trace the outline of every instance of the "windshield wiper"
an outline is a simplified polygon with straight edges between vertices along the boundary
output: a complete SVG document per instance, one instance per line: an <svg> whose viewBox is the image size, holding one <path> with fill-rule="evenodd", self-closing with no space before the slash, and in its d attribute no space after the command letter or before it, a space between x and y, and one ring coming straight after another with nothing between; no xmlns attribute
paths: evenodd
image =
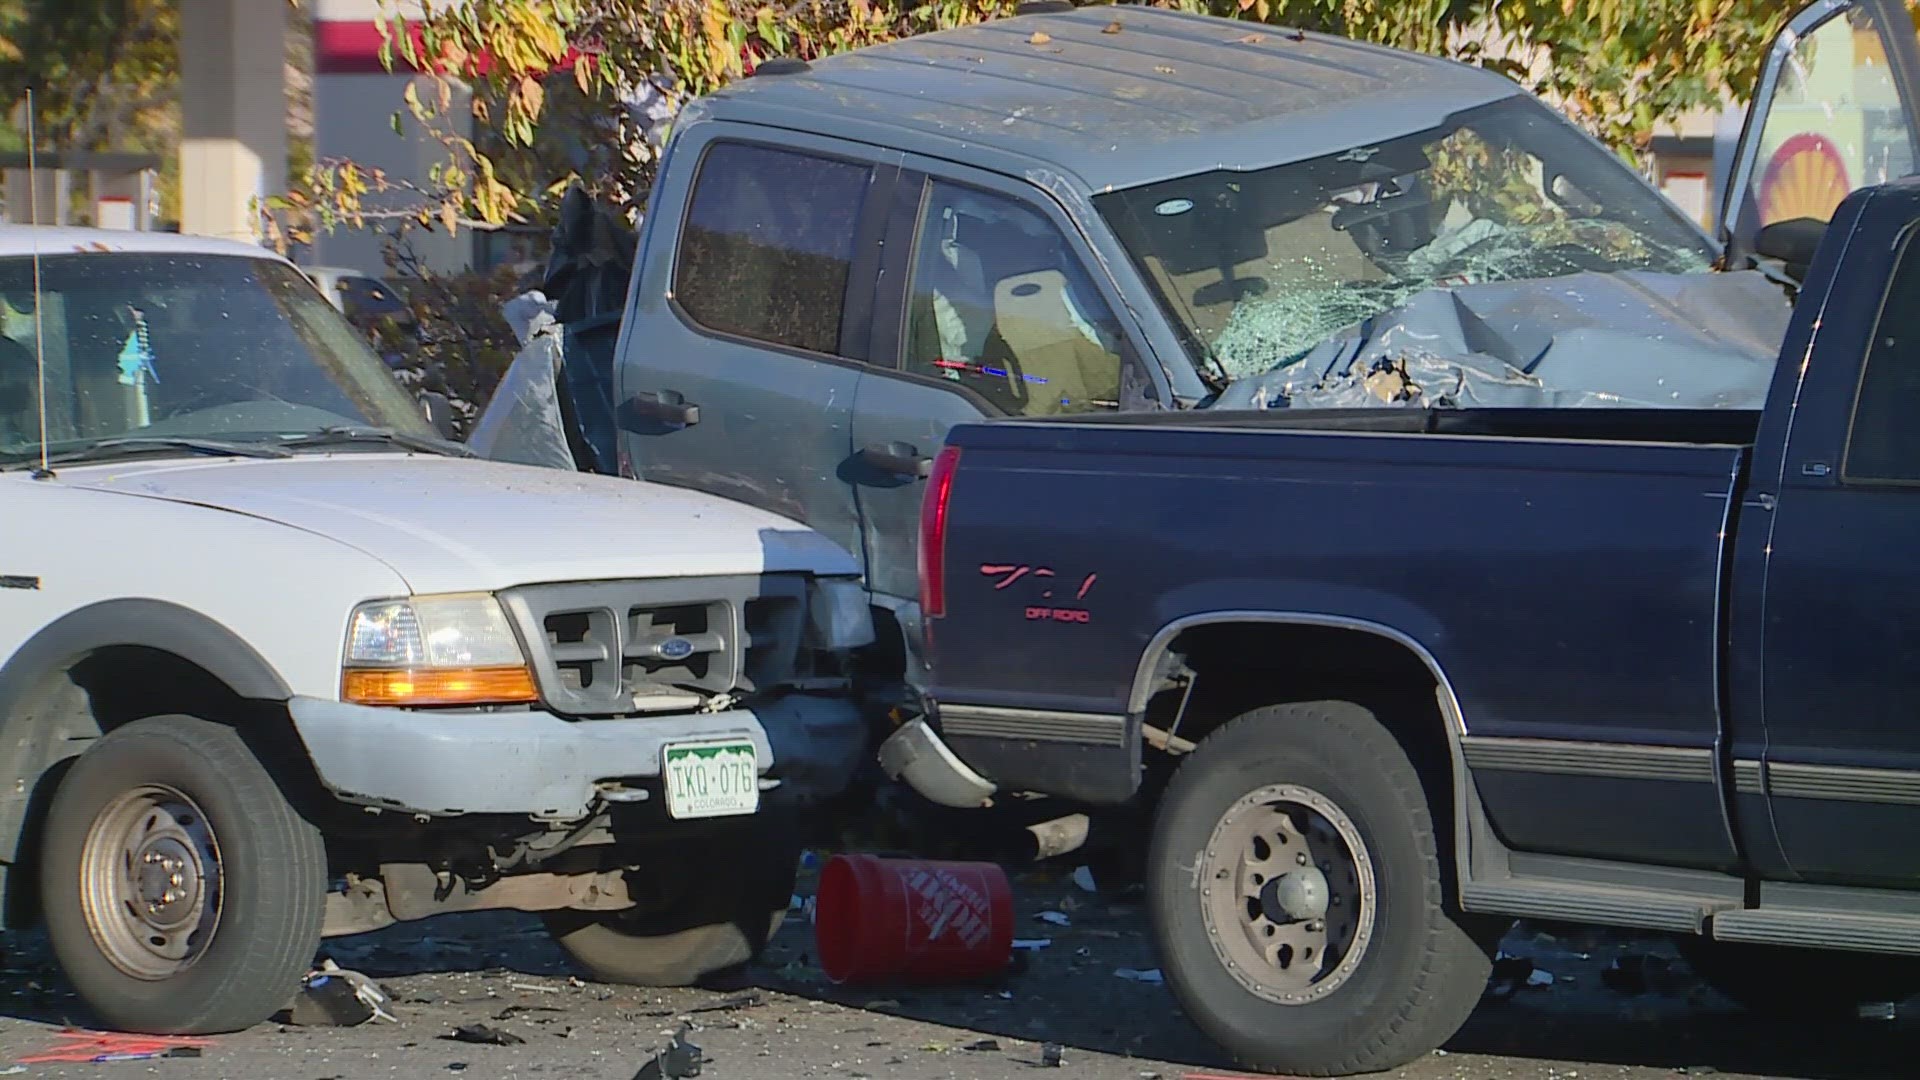
<svg viewBox="0 0 1920 1080"><path fill-rule="evenodd" d="M473 452L462 444L440 439L415 436L385 428L356 426L334 426L309 434L283 439L278 444L281 448L298 449L359 444L382 444L417 452L458 457L473 457Z"/></svg>
<svg viewBox="0 0 1920 1080"><path fill-rule="evenodd" d="M266 444L244 443L176 436L126 436L105 439L82 446L49 454L46 460L49 465L81 463L169 451L183 451L195 454L252 458L283 458L291 456L289 452ZM37 455L29 458L0 464L0 469L39 468L41 462Z"/></svg>

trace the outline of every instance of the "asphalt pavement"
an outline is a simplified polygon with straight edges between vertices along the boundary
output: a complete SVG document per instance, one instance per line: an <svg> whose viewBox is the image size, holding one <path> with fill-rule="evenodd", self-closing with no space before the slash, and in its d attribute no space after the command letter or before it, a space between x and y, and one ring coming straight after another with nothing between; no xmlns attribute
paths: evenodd
<svg viewBox="0 0 1920 1080"><path fill-rule="evenodd" d="M1069 882L1029 875L1017 879L1021 935L1048 939L1000 983L959 988L845 988L827 984L814 961L812 932L803 915L790 918L761 964L736 986L665 991L599 985L579 979L533 917L504 913L453 916L326 943L326 955L377 980L393 997L399 1021L344 1028L270 1024L207 1041L196 1056L81 1063L19 1063L71 1043L63 1030L85 1024L85 1015L46 960L44 941L33 935L0 936L0 1076L87 1078L154 1076L184 1080L368 1080L389 1077L570 1077L630 1080L680 1031L700 1050L702 1080L1045 1080L1199 1080L1236 1074L1158 984L1118 977L1115 971L1155 969L1140 903L1082 892ZM1553 933L1522 926L1507 938L1501 973L1468 1026L1443 1050L1388 1076L1402 1080L1641 1080L1679 1075L1860 1080L1915 1076L1920 1027L1905 1017L1824 1027L1808 1023L1766 1023L1744 1016L1692 979L1665 940L1578 931ZM456 1030L479 1024L522 1041L501 1045L454 1041ZM1039 922L1041 910L1063 911L1071 926ZM1060 1065L1045 1065L1048 1043L1059 1046Z"/></svg>

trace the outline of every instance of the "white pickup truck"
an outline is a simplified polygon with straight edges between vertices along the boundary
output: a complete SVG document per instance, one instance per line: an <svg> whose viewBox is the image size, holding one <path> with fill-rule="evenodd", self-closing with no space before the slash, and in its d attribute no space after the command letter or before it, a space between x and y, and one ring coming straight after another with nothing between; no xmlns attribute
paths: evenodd
<svg viewBox="0 0 1920 1080"><path fill-rule="evenodd" d="M845 653L873 638L866 597L848 553L791 520L686 490L479 461L442 436L335 309L293 266L254 247L170 235L0 228L0 896L9 928L44 921L63 969L103 1022L130 1031L198 1033L243 1029L287 1005L321 938L449 911L508 908L543 912L557 938L589 971L611 980L677 985L750 960L788 904L797 850L790 807L841 791L864 753L866 731L845 690Z"/></svg>

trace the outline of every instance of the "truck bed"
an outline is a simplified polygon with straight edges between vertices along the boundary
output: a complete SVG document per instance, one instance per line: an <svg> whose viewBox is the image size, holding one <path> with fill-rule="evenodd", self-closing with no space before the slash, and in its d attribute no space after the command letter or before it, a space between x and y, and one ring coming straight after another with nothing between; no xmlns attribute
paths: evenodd
<svg viewBox="0 0 1920 1080"><path fill-rule="evenodd" d="M1155 638L1184 620L1233 612L1284 613L1391 631L1428 651L1450 680L1469 734L1711 748L1719 728L1719 590L1731 517L1756 413L1581 410L1450 412L1370 409L1347 412L1184 413L957 426L946 545L948 611L935 632L939 702L1110 715L1138 714L1142 658ZM1576 793L1484 790L1487 805L1511 844L1538 849L1529 833L1569 834L1559 815L1502 811L1550 804L1566 814L1612 815L1618 829L1596 830L1582 855L1648 858L1720 850L1718 806L1647 805L1660 826L1614 806L1586 806ZM1492 784L1538 782L1513 772Z"/></svg>

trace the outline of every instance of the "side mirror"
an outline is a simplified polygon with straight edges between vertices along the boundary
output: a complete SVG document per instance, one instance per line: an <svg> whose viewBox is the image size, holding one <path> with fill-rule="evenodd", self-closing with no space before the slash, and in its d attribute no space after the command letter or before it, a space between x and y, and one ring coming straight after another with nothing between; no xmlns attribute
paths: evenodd
<svg viewBox="0 0 1920 1080"><path fill-rule="evenodd" d="M456 434L453 409L449 398L444 394L431 391L422 391L419 396L424 415L443 439L456 440Z"/></svg>
<svg viewBox="0 0 1920 1080"><path fill-rule="evenodd" d="M1755 243L1755 252L1763 258L1777 260L1785 264L1787 271L1796 281L1803 279L1811 263L1827 228L1827 223L1816 219L1803 217L1774 223L1766 226L1758 232Z"/></svg>

